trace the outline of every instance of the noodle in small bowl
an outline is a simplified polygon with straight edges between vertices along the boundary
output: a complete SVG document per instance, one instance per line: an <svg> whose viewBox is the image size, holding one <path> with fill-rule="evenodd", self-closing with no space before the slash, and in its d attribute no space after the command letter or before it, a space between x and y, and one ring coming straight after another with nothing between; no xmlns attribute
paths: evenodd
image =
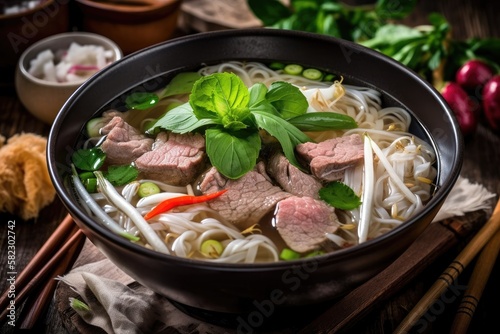
<svg viewBox="0 0 500 334"><path fill-rule="evenodd" d="M183 37L145 49L112 64L87 82L68 100L52 125L48 147L49 170L59 196L88 238L116 265L143 285L181 305L196 309L229 313L251 312L259 301L275 300L275 307L296 307L320 303L338 298L382 270L411 244L433 219L458 177L462 161L462 140L454 116L438 93L415 73L384 56L355 44L320 35L270 29L247 29L206 33ZM130 126L150 146L130 163L139 173L132 181L117 185L104 178L106 172L95 172L98 187L86 192L82 182L83 167L75 165L75 152L103 151L108 162L119 157L109 143L114 137L113 128ZM312 159L308 166L298 151L335 138L337 147L343 148L343 140L356 140L356 163L345 165L321 175L329 180L313 181L321 190L298 195L278 181L276 160L271 160L277 147L288 162L287 173L314 174ZM170 182L187 163L177 159L171 171L148 169L146 156L171 139L176 142L189 135L202 139L201 154L206 154L203 167L188 181L182 178ZM233 112L230 119L199 111L198 106L216 99L228 80L246 96L250 106ZM337 180L358 197L360 203L351 208L330 208L321 192ZM320 71L325 81L290 73L283 67L292 64ZM317 117L328 126L340 120L354 121L356 126L318 130ZM301 220L314 223L297 234L297 212L310 206L311 210ZM181 83L184 72L197 79L187 95ZM153 183L156 190L152 196L139 196L140 186ZM298 118L283 115L296 110L297 100L308 102ZM148 213L163 201L168 208L157 214ZM313 219L322 212L336 222ZM206 96L206 86L220 87ZM177 116L189 121L174 126ZM314 123L315 129L304 127L307 122ZM292 108L286 96L294 96ZM221 190L210 199L200 199ZM137 106L148 100L151 106ZM246 116L238 120L238 111ZM179 94L166 94L172 89ZM88 129L98 123L97 130Z"/></svg>

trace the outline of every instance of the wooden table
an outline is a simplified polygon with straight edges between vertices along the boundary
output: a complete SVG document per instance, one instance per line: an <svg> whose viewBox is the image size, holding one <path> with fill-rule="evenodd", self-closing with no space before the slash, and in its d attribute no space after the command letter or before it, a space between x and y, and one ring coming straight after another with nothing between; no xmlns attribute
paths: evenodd
<svg viewBox="0 0 500 334"><path fill-rule="evenodd" d="M455 38L480 37L500 37L500 25L498 21L500 14L500 2L481 0L450 0L446 1L426 0L420 1L416 11L404 21L412 25L427 23L426 18L428 13L434 11L442 13L452 25ZM0 288L3 293L7 286L7 222L15 219L16 247L16 265L18 273L23 269L66 214L61 203L57 198L52 204L41 211L37 220L23 221L19 218L5 213L0 213ZM457 253L457 248L453 252L444 254L424 272L416 277L409 285L397 293L394 297L380 305L363 320L356 328L356 332L377 333L391 332ZM498 170L500 163L500 137L481 124L476 135L465 142L465 158L462 174L473 182L482 183L490 192L500 193L500 174ZM42 123L29 114L18 101L12 82L3 77L0 89L0 133L7 138L19 132L32 132L47 136L51 127ZM500 297L500 261L497 261L472 323L470 333L487 332L486 328L495 328L499 311L498 301ZM425 332L432 333L448 332L459 297L453 300L433 319ZM51 305L41 323L38 333L65 333L60 317ZM466 285L472 268L467 268L457 283ZM0 332L5 333L13 332L11 327L4 324Z"/></svg>

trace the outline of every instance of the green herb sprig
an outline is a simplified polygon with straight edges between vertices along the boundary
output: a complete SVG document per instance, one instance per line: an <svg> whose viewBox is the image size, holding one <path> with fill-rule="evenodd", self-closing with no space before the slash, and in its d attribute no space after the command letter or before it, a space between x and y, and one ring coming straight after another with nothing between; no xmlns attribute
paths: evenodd
<svg viewBox="0 0 500 334"><path fill-rule="evenodd" d="M312 140L302 131L324 131L326 120L332 128L353 128L358 126L352 118L329 112L306 113L308 106L307 100L297 87L287 82L274 82L268 89L263 83L258 83L248 88L235 73L217 73L201 78L195 82L188 102L171 110L153 124L147 133L155 133L159 128L181 134L193 131L204 131L206 142L206 151L212 165L216 167L220 173L231 179L237 179L254 168L262 145L259 131L264 130L279 141L286 157L295 167L304 170L296 158L294 150L296 145Z"/></svg>

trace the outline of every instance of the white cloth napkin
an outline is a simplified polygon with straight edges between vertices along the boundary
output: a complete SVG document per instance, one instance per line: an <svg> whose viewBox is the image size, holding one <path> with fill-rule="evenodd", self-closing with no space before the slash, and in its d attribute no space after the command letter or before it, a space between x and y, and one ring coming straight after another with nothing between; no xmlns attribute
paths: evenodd
<svg viewBox="0 0 500 334"><path fill-rule="evenodd" d="M174 333L167 328L181 328L187 324L191 324L183 333L197 333L202 334L227 332L223 328L211 325L192 318L179 311L165 298L144 287L133 289L129 286L137 283L108 260L99 261L75 268L66 275L58 279L68 285L79 295L81 301L89 308L73 307L86 323L100 328L107 333ZM485 189L482 185L470 183L468 179L460 177L444 203L434 221L438 221L452 217L461 216L468 212L480 210L492 210L491 199L497 196ZM74 300L70 300L71 305L75 305Z"/></svg>

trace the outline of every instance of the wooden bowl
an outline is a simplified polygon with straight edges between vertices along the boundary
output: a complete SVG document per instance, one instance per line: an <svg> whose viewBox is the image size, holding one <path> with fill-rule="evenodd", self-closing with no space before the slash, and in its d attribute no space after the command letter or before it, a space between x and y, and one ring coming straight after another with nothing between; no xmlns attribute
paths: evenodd
<svg viewBox="0 0 500 334"><path fill-rule="evenodd" d="M177 26L177 22L181 6L181 0L109 0L105 1L91 0L76 0L78 7L82 14L82 28L84 31L93 32L107 37L116 42L125 54L131 53L151 45L168 40L172 37Z"/></svg>

